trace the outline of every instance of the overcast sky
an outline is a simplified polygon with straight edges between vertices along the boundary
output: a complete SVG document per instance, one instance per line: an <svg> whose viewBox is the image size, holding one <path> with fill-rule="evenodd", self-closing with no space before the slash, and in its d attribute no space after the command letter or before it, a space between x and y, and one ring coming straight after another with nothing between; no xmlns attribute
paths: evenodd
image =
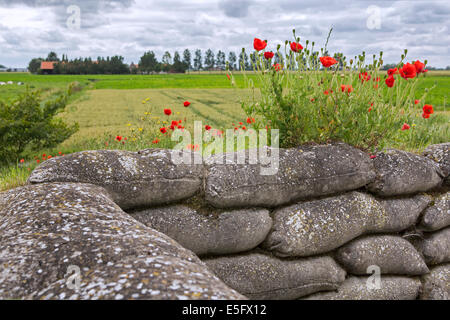
<svg viewBox="0 0 450 320"><path fill-rule="evenodd" d="M308 38L323 47L330 26L334 28L328 47L330 52L341 51L350 58L364 50L371 54L384 50L384 63L397 62L404 49L408 48L408 60L428 60L429 65L439 67L450 66L450 1L350 1L292 0L270 1L248 0L189 1L169 0L150 1L136 0L93 1L88 0L0 0L0 64L12 67L26 67L31 57L45 57L51 49L61 56L64 52L70 58L89 56L93 57L119 54L125 57L127 63L136 62L145 51L154 50L160 59L165 50L172 52L198 48L218 50L239 52L243 46L251 50L254 37L269 40L269 49L276 50L276 45L292 38L292 29L296 29L302 44ZM77 19L78 7L81 19Z"/></svg>

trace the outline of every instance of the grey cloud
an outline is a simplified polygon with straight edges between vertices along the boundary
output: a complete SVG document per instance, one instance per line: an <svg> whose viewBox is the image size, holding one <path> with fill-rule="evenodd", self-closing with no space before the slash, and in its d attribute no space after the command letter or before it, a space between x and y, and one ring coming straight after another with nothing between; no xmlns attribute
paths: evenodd
<svg viewBox="0 0 450 320"><path fill-rule="evenodd" d="M277 0L219 0L204 2L193 2L177 0L155 1L140 0L112 1L65 0L61 1L24 0L14 1L0 0L0 63L7 64L20 60L20 66L26 65L32 56L45 56L50 48L60 53L67 53L71 57L122 54L128 62L137 61L144 51L154 50L160 58L164 51L202 48L203 52L207 49L238 52L242 47L252 50L252 41L255 36L269 40L269 49L273 51L278 43L283 44L285 39L292 40L292 29L295 28L302 42L308 39L316 42L316 48L324 44L330 25L334 28L328 47L331 52L339 51L351 57L365 50L368 55L383 50L386 63L397 62L404 48L408 47L410 59L427 59L432 66L445 66L450 64L449 53L450 5L443 1L371 1L357 0L350 3L339 0L324 1L310 0ZM24 21L24 27L8 28L2 21L2 8L15 9L20 10L39 10L44 7L50 9L53 14L45 17L49 23L36 27L33 20ZM81 6L81 30L73 31L67 29L67 6L73 4ZM366 25L368 14L366 10L372 4L381 8L381 28L369 30Z"/></svg>
<svg viewBox="0 0 450 320"><path fill-rule="evenodd" d="M229 17L238 18L246 17L248 14L249 7L251 3L250 1L245 0L241 1L231 0L221 0L219 3L219 8L223 10L225 14Z"/></svg>

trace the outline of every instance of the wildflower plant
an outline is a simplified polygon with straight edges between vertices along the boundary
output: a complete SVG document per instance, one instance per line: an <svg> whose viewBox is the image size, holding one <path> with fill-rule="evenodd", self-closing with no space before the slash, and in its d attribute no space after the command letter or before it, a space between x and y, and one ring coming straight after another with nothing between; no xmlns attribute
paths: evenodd
<svg viewBox="0 0 450 320"><path fill-rule="evenodd" d="M306 143L325 143L335 141L341 141L371 151L398 144L412 138L412 131L402 130L404 124L413 125L415 131L427 130L426 122L433 110L428 107L423 109L428 89L416 104L415 93L420 76L424 76L426 63L419 62L405 63L407 49L402 55L397 67L386 72L380 70L383 64L383 52L369 60L364 52L350 60L341 54L328 56L327 46L331 29L324 48L317 50L314 42L306 40L304 46L293 30L294 39L276 47L276 54L267 49L268 42L255 39L254 44L255 52L251 55L253 68L257 76L257 81L247 81L253 93L241 104L243 109L249 117L257 119L253 127L260 128L268 127L280 129L280 147L293 147ZM423 132L418 132L422 140L427 135ZM254 82L259 84L257 89Z"/></svg>

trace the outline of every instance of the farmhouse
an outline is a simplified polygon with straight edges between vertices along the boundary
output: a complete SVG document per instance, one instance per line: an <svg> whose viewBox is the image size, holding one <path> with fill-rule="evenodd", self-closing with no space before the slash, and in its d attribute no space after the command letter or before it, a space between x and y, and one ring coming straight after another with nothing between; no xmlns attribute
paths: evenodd
<svg viewBox="0 0 450 320"><path fill-rule="evenodd" d="M44 74L52 74L54 69L54 64L57 62L53 61L42 61L41 64L40 68Z"/></svg>

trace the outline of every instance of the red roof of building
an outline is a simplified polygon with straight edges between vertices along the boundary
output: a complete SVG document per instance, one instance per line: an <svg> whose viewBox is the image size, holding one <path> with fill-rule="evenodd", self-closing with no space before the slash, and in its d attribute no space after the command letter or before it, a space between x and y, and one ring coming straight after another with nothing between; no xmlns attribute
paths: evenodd
<svg viewBox="0 0 450 320"><path fill-rule="evenodd" d="M51 62L47 61L43 61L42 60L40 69L43 70L53 70L54 68L54 63L56 62L49 61Z"/></svg>

